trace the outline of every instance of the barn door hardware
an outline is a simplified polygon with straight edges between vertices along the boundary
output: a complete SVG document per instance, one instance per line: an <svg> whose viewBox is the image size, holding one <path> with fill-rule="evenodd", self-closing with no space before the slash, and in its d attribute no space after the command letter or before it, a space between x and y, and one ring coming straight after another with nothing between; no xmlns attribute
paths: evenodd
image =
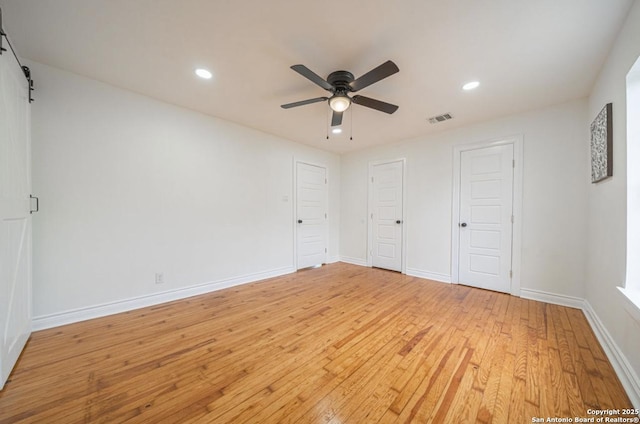
<svg viewBox="0 0 640 424"><path fill-rule="evenodd" d="M36 209L34 210L30 208L30 214L32 214L35 212L39 212L39 198L32 195L30 195L30 201L34 199L35 199L36 203ZM31 204L34 202L30 202Z"/></svg>
<svg viewBox="0 0 640 424"><path fill-rule="evenodd" d="M34 100L32 96L32 92L34 91L34 83L32 78L31 77L31 73L30 68L26 66L22 66L22 69L25 76L28 82L29 90L29 103L33 102Z"/></svg>
<svg viewBox="0 0 640 424"><path fill-rule="evenodd" d="M7 44L21 68L28 82L29 94L29 103L33 102L32 92L34 91L34 84L32 79L30 70L27 66L23 66L20 61L6 33L3 28L2 23L2 11L0 7L0 55L8 49L3 47L3 38L6 40Z"/></svg>
<svg viewBox="0 0 640 424"><path fill-rule="evenodd" d="M2 12L0 8L0 54L1 56L3 52L8 51L3 47L2 42L2 38L7 35L6 34L3 29L2 24Z"/></svg>

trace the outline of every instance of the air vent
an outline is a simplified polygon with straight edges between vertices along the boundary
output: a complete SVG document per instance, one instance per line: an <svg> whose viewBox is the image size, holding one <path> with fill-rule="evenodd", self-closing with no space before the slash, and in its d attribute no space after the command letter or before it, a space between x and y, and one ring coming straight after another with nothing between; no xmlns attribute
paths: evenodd
<svg viewBox="0 0 640 424"><path fill-rule="evenodd" d="M428 120L430 124L434 124L446 121L451 119L454 117L449 113L444 113L446 114L439 115L432 117L428 118Z"/></svg>

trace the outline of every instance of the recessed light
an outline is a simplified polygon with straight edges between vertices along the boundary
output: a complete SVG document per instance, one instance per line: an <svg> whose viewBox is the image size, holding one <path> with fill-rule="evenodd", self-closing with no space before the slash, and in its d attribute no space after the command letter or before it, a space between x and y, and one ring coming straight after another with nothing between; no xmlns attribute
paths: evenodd
<svg viewBox="0 0 640 424"><path fill-rule="evenodd" d="M470 90L472 90L478 87L481 84L477 81L473 81L465 84L464 84L462 88L467 91Z"/></svg>
<svg viewBox="0 0 640 424"><path fill-rule="evenodd" d="M340 128L333 128L331 133L338 134L342 133L342 129Z"/></svg>
<svg viewBox="0 0 640 424"><path fill-rule="evenodd" d="M206 79L211 79L212 77L212 73L206 69L202 68L199 68L195 70L195 74L201 78Z"/></svg>

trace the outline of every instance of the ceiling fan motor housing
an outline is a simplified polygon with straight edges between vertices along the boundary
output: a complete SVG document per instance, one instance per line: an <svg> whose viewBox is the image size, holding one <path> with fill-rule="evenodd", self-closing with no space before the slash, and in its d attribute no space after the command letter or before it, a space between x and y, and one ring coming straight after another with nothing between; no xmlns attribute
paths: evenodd
<svg viewBox="0 0 640 424"><path fill-rule="evenodd" d="M340 70L331 73L327 78L327 82L328 82L335 87L335 93L345 93L351 91L351 87L349 85L354 79L354 75L347 71Z"/></svg>

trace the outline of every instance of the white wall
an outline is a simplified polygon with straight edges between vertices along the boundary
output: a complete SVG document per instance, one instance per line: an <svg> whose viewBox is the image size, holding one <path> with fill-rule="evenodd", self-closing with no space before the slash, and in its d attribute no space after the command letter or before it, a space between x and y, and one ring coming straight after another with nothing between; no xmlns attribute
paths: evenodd
<svg viewBox="0 0 640 424"><path fill-rule="evenodd" d="M407 157L407 202L406 221L408 237L407 244L407 272L443 280L450 279L451 267L452 183L453 161L453 145L489 140L512 135L523 135L524 141L524 168L521 288L583 298L587 222L586 218L587 190L589 170L587 159L588 132L586 125L586 100L579 100L549 108L421 138L397 144L345 155L342 159L341 236L340 255L352 262L366 262L367 230L367 168L370 161Z"/></svg>
<svg viewBox="0 0 640 424"><path fill-rule="evenodd" d="M264 133L167 104L82 77L36 63L29 63L37 86L33 107L33 191L40 199L40 212L34 216L34 267L33 272L34 314L36 318L211 282L237 281L293 271L293 161L295 157L328 166L330 209L329 257L337 259L339 241L340 159L337 155L317 150ZM155 285L155 272L164 272L165 284Z"/></svg>
<svg viewBox="0 0 640 424"><path fill-rule="evenodd" d="M588 229L589 239L587 257L586 298L597 314L613 340L623 354L635 374L637 385L640 372L640 324L626 312L624 300L615 287L624 286L626 273L627 167L626 104L626 75L640 55L640 2L635 1L624 25L605 63L589 99L589 123L606 103L613 102L613 177L588 187L589 202ZM640 396L640 385L636 386L637 394ZM630 219L639 219L636 215ZM639 166L636 161L633 166Z"/></svg>

